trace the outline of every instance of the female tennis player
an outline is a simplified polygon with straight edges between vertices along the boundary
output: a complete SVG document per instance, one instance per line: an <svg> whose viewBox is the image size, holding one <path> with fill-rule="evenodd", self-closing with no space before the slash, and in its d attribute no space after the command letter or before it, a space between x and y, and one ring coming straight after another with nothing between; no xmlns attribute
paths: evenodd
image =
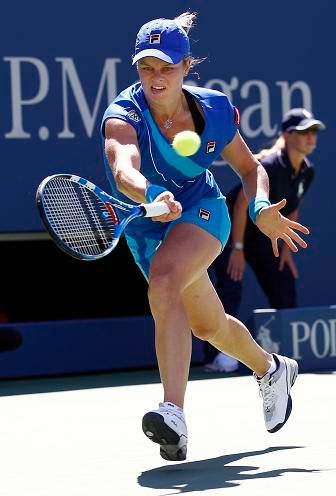
<svg viewBox="0 0 336 496"><path fill-rule="evenodd" d="M255 342L247 328L237 319L226 314L222 304L207 275L207 269L225 246L230 232L230 220L224 197L208 168L219 156L223 157L240 177L249 206L250 216L262 232L270 238L275 256L279 255L277 241L280 237L294 251L308 246L296 231L308 234L307 228L282 216L280 210L285 206L285 199L273 205L268 200L268 177L262 165L255 159L239 133L239 112L222 92L184 85L184 78L199 60L191 55L188 33L196 18L196 13L186 12L174 19L155 19L143 25L137 35L133 59L140 81L121 92L105 111L101 126L107 175L114 195L124 201L138 203L156 201L166 202L170 212L154 219L140 218L130 223L125 232L128 245L136 262L149 282L149 303L155 323L155 337L157 358L163 389L163 398L158 408L150 411L143 416L142 425L145 435L160 446L160 455L166 460L182 460L186 458L188 437L184 411L184 402L189 371L192 346L191 333L240 361L253 371L263 398L263 406L266 428L270 433L279 430L287 420L291 411L290 391L298 372L297 363L289 358L267 353ZM196 131L201 138L201 148L191 157L180 157L171 146L174 136L184 130Z"/></svg>

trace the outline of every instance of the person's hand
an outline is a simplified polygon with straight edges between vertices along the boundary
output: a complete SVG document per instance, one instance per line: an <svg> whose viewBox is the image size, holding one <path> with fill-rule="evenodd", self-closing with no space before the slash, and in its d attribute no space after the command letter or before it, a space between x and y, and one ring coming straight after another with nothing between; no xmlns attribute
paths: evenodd
<svg viewBox="0 0 336 496"><path fill-rule="evenodd" d="M234 248L231 252L228 262L227 273L233 281L238 281L242 280L245 268L245 258L243 250L234 250Z"/></svg>
<svg viewBox="0 0 336 496"><path fill-rule="evenodd" d="M169 192L170 191L165 191L159 195L155 198L155 202L159 202L163 201L167 204L170 210L168 213L158 216L152 218L153 221L163 222L167 222L175 220L181 217L182 211L182 207L179 201L175 200L173 193Z"/></svg>
<svg viewBox="0 0 336 496"><path fill-rule="evenodd" d="M297 268L293 258L293 256L287 244L283 244L280 251L279 271L283 271L286 264L287 264L293 277L296 279L299 277Z"/></svg>
<svg viewBox="0 0 336 496"><path fill-rule="evenodd" d="M297 222L291 220L283 216L280 211L286 204L286 199L283 199L279 202L263 208L257 216L256 223L257 227L267 236L269 237L272 243L273 252L276 257L279 257L278 239L282 239L288 246L291 251L295 252L299 251L297 245L303 248L307 248L307 244L296 231L300 231L304 234L309 234L309 229Z"/></svg>

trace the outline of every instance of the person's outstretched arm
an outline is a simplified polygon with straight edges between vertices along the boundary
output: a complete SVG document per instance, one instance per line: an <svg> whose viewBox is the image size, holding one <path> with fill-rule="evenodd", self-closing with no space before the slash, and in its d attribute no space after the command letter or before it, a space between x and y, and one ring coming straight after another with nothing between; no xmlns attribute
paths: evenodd
<svg viewBox="0 0 336 496"><path fill-rule="evenodd" d="M141 160L137 137L135 129L129 124L119 119L108 119L105 124L105 150L118 190L129 198L136 202L140 203L149 202L146 198L146 192L151 184L140 171ZM152 219L158 221L165 222L174 220L180 217L182 211L181 204L174 199L174 195L168 191L163 191L164 187L158 189L159 194L155 196L152 200L159 201L163 201L170 207L170 212L165 214Z"/></svg>

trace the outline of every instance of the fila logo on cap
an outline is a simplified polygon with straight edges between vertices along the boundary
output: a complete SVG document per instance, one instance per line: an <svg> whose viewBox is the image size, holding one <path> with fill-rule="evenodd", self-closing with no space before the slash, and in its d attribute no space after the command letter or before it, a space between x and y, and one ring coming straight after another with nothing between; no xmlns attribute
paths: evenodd
<svg viewBox="0 0 336 496"><path fill-rule="evenodd" d="M152 44L160 44L161 42L161 34L159 33L152 33L151 35L150 33L149 43Z"/></svg>
<svg viewBox="0 0 336 496"><path fill-rule="evenodd" d="M216 145L216 141L214 140L212 140L208 142L206 148L206 153L211 153L215 151Z"/></svg>
<svg viewBox="0 0 336 496"><path fill-rule="evenodd" d="M203 219L204 220L209 221L210 219L210 212L207 210L203 208L200 208L199 211L199 217Z"/></svg>

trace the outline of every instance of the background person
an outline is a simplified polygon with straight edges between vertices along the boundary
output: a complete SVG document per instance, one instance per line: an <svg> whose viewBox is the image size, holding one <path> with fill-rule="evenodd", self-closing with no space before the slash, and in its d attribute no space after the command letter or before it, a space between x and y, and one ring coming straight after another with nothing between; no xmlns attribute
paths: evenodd
<svg viewBox="0 0 336 496"><path fill-rule="evenodd" d="M143 25L137 35L134 59L140 81L121 92L105 111L101 126L106 170L113 194L128 202L163 201L169 206L169 213L153 219L145 218L136 219L128 225L125 232L128 245L136 261L149 283L149 302L155 325L155 344L160 375L163 387L163 399L158 408L145 414L141 423L146 436L160 446L160 455L167 460L182 460L186 459L188 432L183 408L189 372L192 347L191 330L199 338L210 342L217 348L235 357L253 371L264 400L264 417L267 431L272 432L279 430L288 419L291 409L290 389L296 379L298 367L294 360L266 352L254 340L248 330L239 320L226 314L206 271L226 244L230 229L230 221L225 201L208 167L221 155L233 168L241 178L249 204L249 212L259 229L270 238L274 253L278 255L278 239L284 239L292 250L297 251L297 246L306 247L306 243L296 231L308 234L307 228L282 216L279 211L285 206L285 199L272 206L268 199L268 178L262 165L255 159L243 140L237 128L239 121L238 112L223 93L209 89L183 85L184 78L197 61L191 55L188 33L197 15L187 12L174 19L155 19ZM197 131L203 142L197 153L190 158L178 156L171 145L174 135L184 130Z"/></svg>
<svg viewBox="0 0 336 496"><path fill-rule="evenodd" d="M216 259L210 269L218 294L228 313L237 316L242 296L242 280L247 262L255 275L268 300L270 307L275 309L292 308L297 306L297 296L296 281L299 275L292 253L287 244L280 242L280 258L275 258L269 241L250 219L247 210L247 202L241 186L237 185L229 192L226 198L232 222L231 234L225 249ZM324 124L304 108L293 108L284 115L281 127L281 135L272 147L261 151L256 157L262 163L268 174L270 191L269 196L271 203L277 203L284 197L287 201L281 213L293 221L298 221L299 209L303 198L310 186L314 176L313 164L307 158L316 148L318 131L325 128ZM205 341L204 348L205 371L231 372L238 369L238 361L218 351Z"/></svg>

